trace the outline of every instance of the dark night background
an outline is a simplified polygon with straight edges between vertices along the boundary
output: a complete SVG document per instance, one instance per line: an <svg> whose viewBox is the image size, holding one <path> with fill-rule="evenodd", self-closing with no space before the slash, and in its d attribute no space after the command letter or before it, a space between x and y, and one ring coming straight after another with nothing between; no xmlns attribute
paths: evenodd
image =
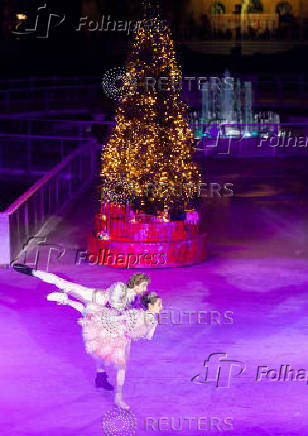
<svg viewBox="0 0 308 436"><path fill-rule="evenodd" d="M40 39L33 34L17 36L12 34L16 21L16 13L24 13L33 22L37 12L37 8L45 4L40 0L6 0L0 5L1 31L1 77L14 77L29 75L78 74L95 74L103 72L111 66L124 64L128 44L131 38L124 32L96 32L86 31L76 32L80 17L87 16L100 21L102 16L110 16L112 20L137 20L143 17L141 0L123 0L119 1L101 0L76 0L54 1L49 4L40 18L39 26L46 26L49 12L66 16L65 21L58 27L50 30L48 39ZM210 40L217 41L220 47L225 44L220 35L212 36L208 30L207 17L203 15L198 23L193 21L185 0L164 0L162 16L168 19L177 45L177 54L185 72L222 72L227 67L234 72L262 73L267 72L287 73L296 72L302 73L308 71L305 60L307 49L305 42L306 34L306 20L301 22L301 44L288 45L288 50L266 49L261 45L252 56L241 56L241 49L236 47L228 55L220 49L209 54L205 50L193 51L187 41L204 42ZM295 31L298 20L288 26L293 32L280 37L281 45L290 39L298 43L299 33ZM272 43L273 36L266 34L264 44L268 46Z"/></svg>
<svg viewBox="0 0 308 436"><path fill-rule="evenodd" d="M143 0L0 0L0 378L0 436L101 436L107 420L111 433L147 435L167 429L162 421L174 419L175 427L166 434L204 434L204 427L215 434L230 430L233 436L308 436L307 408L308 244L308 67L308 0L161 0L163 18L168 20L175 42L176 55L184 75L209 79L204 89L182 87L188 111L177 110L179 98L166 102L153 115L145 109L146 99L133 100L125 114L136 109L137 121L119 122L110 141L118 100L107 92L117 88L104 79L114 67L124 67L132 37L121 31L77 31L81 16L101 22L102 16L115 20L135 21L143 19ZM114 404L114 392L98 390L95 363L84 349L78 312L45 299L57 287L16 272L11 267L15 261L52 273L93 290L106 289L117 280L126 283L134 272L144 271L151 276L150 290L158 293L167 312L152 341L133 342L124 389L124 399L131 407L134 430L129 432L130 415L109 420ZM188 154L176 144L183 135L182 112L194 135L192 157L197 163L207 188L200 198L199 210L176 210L170 217L139 213L127 207L118 208L113 197L107 206L101 194L101 172L107 159L116 163L121 151L124 163L115 167L115 176L120 175L118 194L123 195L122 181L127 181L127 175L150 172L143 150L161 165L167 162L171 185L177 186L176 175L185 167L169 160L174 149L183 150L185 164ZM99 265L81 261L82 253L96 256L104 246L132 256L154 252L168 255L169 264L145 270L149 265ZM44 38L50 14L66 18ZM133 170L121 178L121 170L134 155ZM290 377L280 380L281 367L290 367ZM258 368L269 369L264 377L257 380ZM156 426L144 427L147 418L153 416ZM32 32L39 7L47 6L40 11L36 32ZM225 85L232 76L237 80L231 90ZM223 425L224 419L232 420L234 431ZM116 375L107 369L110 382L116 383ZM196 430L197 416L203 420L200 432ZM248 367L240 376L236 363ZM88 329L91 343L99 342ZM179 418L190 421L179 428ZM213 357L208 373L205 364ZM174 127L162 130L160 124Z"/></svg>

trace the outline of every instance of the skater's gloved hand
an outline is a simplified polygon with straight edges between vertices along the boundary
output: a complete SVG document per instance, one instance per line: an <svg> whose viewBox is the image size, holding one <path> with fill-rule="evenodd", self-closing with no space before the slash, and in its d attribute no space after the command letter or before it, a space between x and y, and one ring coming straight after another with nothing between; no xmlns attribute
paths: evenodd
<svg viewBox="0 0 308 436"><path fill-rule="evenodd" d="M13 269L18 272L31 276L33 275L33 268L28 267L27 265L17 263L13 265Z"/></svg>
<svg viewBox="0 0 308 436"><path fill-rule="evenodd" d="M69 299L68 298L67 294L66 294L62 292L51 292L53 293L49 293L46 298L47 298L48 301L53 301L57 302L58 305L64 305L68 304Z"/></svg>

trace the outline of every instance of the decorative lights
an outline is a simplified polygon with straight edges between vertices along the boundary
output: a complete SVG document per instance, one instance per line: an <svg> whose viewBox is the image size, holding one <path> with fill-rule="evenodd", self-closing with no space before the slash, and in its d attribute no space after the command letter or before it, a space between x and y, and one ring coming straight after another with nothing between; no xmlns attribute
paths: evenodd
<svg viewBox="0 0 308 436"><path fill-rule="evenodd" d="M23 21L27 19L27 15L22 13L18 13L17 15L16 13L16 18L21 21Z"/></svg>
<svg viewBox="0 0 308 436"><path fill-rule="evenodd" d="M193 134L186 120L187 107L182 100L179 88L174 85L182 82L181 73L175 57L174 45L168 28L161 30L159 18L154 18L152 26L139 28L126 65L126 74L123 78L125 92L122 96L116 115L116 124L102 157L102 195L105 201L124 204L128 201L135 207L145 208L149 201L154 214L180 206L184 207L189 206L198 195L201 176L196 165L192 160ZM160 78L168 78L169 85L165 82L163 87L146 86L147 78L153 78L158 82ZM148 188L150 184L164 188L156 190L148 198Z"/></svg>

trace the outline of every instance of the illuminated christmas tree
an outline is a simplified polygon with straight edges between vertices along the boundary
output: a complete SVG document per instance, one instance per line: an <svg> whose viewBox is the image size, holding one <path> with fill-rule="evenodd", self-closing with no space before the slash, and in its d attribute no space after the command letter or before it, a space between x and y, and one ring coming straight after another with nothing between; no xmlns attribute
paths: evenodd
<svg viewBox="0 0 308 436"><path fill-rule="evenodd" d="M102 158L102 201L125 204L129 202L132 208L156 214L166 209L170 212L183 210L188 207L193 207L199 191L201 176L196 165L192 160L193 133L190 129L186 117L187 108L182 99L181 92L182 77L175 55L174 44L170 32L165 23L159 18L155 4L147 0L145 20L138 31L132 46L126 66L126 74L124 78L124 93L115 116L116 123Z"/></svg>

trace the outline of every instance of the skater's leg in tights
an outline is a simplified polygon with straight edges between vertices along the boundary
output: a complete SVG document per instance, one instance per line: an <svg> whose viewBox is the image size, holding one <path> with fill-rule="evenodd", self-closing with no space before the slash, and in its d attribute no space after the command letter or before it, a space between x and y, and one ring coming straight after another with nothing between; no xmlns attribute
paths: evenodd
<svg viewBox="0 0 308 436"><path fill-rule="evenodd" d="M125 380L126 368L126 364L117 367L116 380L115 404L122 408L127 409L129 409L129 406L124 402L122 398L123 392L123 387ZM130 340L126 343L125 350L125 361L127 362L130 352Z"/></svg>
<svg viewBox="0 0 308 436"><path fill-rule="evenodd" d="M123 387L125 380L126 367L124 364L123 366L119 366L117 369L116 378L116 387L115 400L115 404L119 407L125 409L129 409L129 406L123 401L122 396Z"/></svg>
<svg viewBox="0 0 308 436"><path fill-rule="evenodd" d="M129 340L126 345L125 349L125 353L126 361L126 363L129 357L130 351L130 344L131 344L130 340Z"/></svg>
<svg viewBox="0 0 308 436"><path fill-rule="evenodd" d="M97 358L96 361L96 371L100 373L106 372L104 362L102 359Z"/></svg>

